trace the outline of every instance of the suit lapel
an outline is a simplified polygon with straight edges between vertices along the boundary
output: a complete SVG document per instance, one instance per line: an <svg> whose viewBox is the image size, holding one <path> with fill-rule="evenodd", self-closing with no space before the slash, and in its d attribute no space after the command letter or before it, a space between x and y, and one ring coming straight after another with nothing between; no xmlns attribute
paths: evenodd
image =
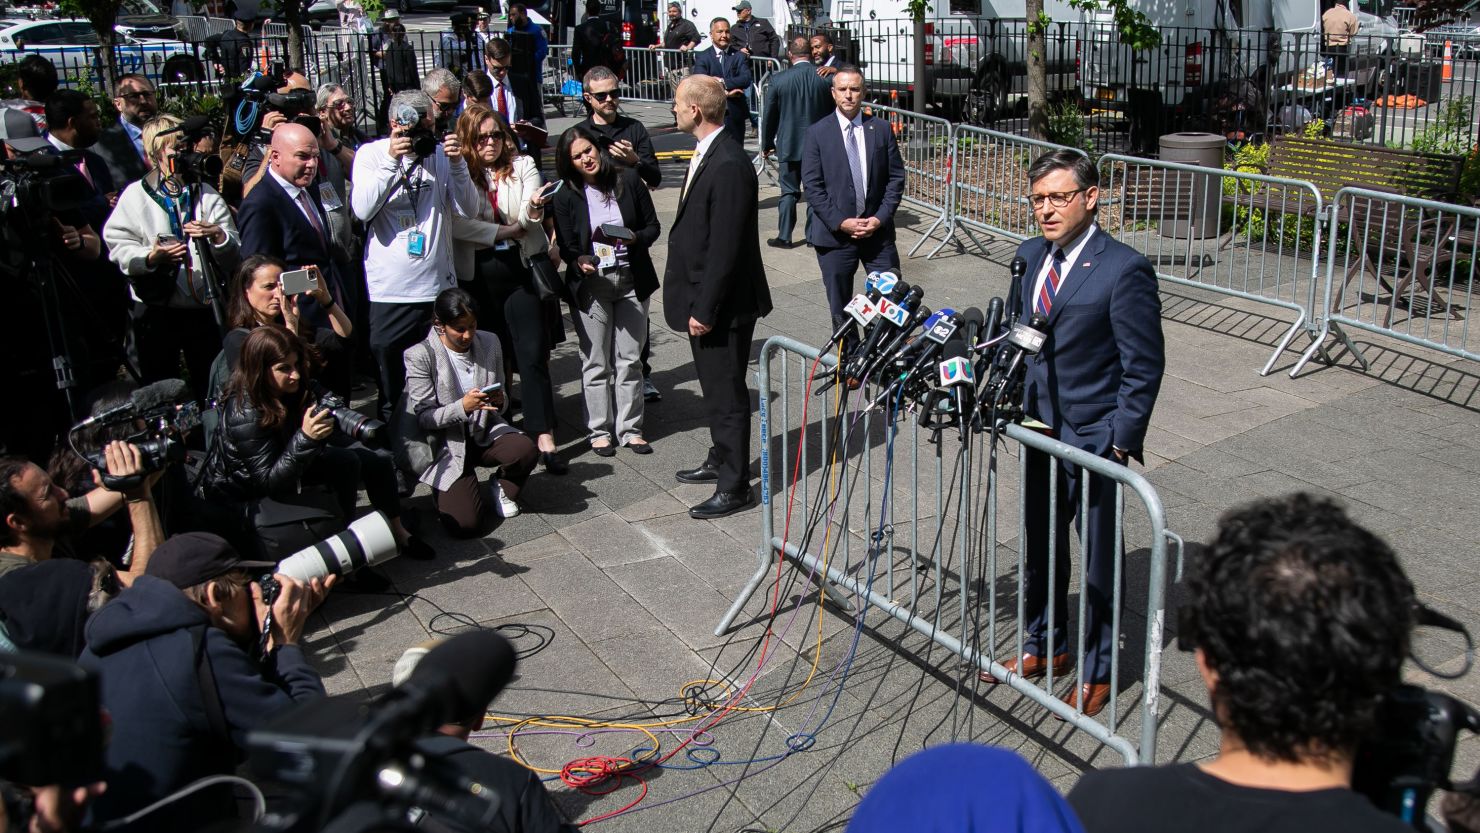
<svg viewBox="0 0 1480 833"><path fill-rule="evenodd" d="M682 200L675 216L675 222L681 217L692 193L709 165L715 154L719 152L719 143L725 140L723 136L715 139L709 147L708 152L702 157L698 166L684 191Z"/></svg>
<svg viewBox="0 0 1480 833"><path fill-rule="evenodd" d="M1055 295L1049 318L1050 326L1056 321L1061 311L1077 291L1088 282L1099 264L1106 239L1102 230L1095 226L1091 238L1080 252L1076 262L1068 264L1068 273L1063 278L1059 289Z"/></svg>

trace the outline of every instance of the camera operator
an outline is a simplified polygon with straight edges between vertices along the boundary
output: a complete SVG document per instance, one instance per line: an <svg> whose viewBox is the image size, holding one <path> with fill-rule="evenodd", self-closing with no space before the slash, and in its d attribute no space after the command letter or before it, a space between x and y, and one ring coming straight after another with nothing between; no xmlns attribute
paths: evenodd
<svg viewBox="0 0 1480 833"><path fill-rule="evenodd" d="M254 579L273 569L273 562L245 560L220 537L202 532L173 536L159 547L143 576L91 618L86 627L87 647L78 662L100 676L102 705L111 716L111 739L105 751L105 775L109 788L94 806L94 825L119 820L199 778L233 772L240 759L247 731L294 704L325 696L323 684L298 644L308 615L316 608L335 579L305 585L281 574L274 576L280 590L272 601L266 655L257 655L257 641L270 611L262 584ZM230 791L219 787L201 790L123 829L151 831L198 830L235 814Z"/></svg>
<svg viewBox="0 0 1480 833"><path fill-rule="evenodd" d="M238 503L249 520L263 523L263 500L296 505L302 485L323 485L335 495L342 517L351 517L359 488L364 488L372 506L386 516L404 556L422 561L434 557L431 548L404 528L391 455L368 449L337 432L333 410L321 406L322 390L309 380L310 348L304 340L281 326L269 324L254 328L242 345L240 362L225 387L218 441L204 468L204 495L208 500Z"/></svg>
<svg viewBox="0 0 1480 833"><path fill-rule="evenodd" d="M1222 734L1219 755L1202 763L1088 772L1068 796L1088 833L1187 831L1290 833L1320 830L1366 833L1412 830L1350 789L1357 744L1376 734L1378 696L1398 685L1414 619L1414 590L1387 544L1352 521L1335 503L1305 493L1257 501L1227 513L1187 583L1188 599L1180 612L1179 644L1192 647Z"/></svg>
<svg viewBox="0 0 1480 833"><path fill-rule="evenodd" d="M159 480L162 470L145 475L137 486L121 492L103 487L100 475L94 475L99 487L80 497L70 499L45 470L22 458L0 457L0 513L4 513L0 531L0 576L20 567L49 560L61 550L63 555L70 555L69 537L100 523L126 505L133 530L132 555L128 570L118 576L126 587L145 571L151 554L163 538L162 525L152 497L152 486ZM138 447L115 440L103 447L108 473L121 478L144 471Z"/></svg>
<svg viewBox="0 0 1480 833"><path fill-rule="evenodd" d="M489 788L500 800L497 822L476 833L575 833L576 827L563 821L538 775L506 757L489 752L467 743L469 736L483 725L488 704L484 703L476 710L438 728L437 734L416 741L416 751L425 757L430 771L451 770L459 780L467 779ZM406 650L393 668L392 684L399 687L408 681L418 664L438 642L434 641ZM462 830L430 809L418 826L439 830Z"/></svg>
<svg viewBox="0 0 1480 833"><path fill-rule="evenodd" d="M387 422L405 387L404 350L423 339L431 327L433 302L441 290L456 286L450 232L450 215L476 216L483 196L472 181L456 134L452 132L451 117L460 100L460 84L444 69L430 70L421 90L396 93L389 108L394 126L390 137L364 145L355 156L351 202L355 214L367 226L366 272L370 303L368 340L379 371L379 417ZM442 137L441 144L431 145L435 137Z"/></svg>
<svg viewBox="0 0 1480 833"><path fill-rule="evenodd" d="M272 133L278 125L296 121L317 131L317 118L311 114L311 103L301 115L291 115L276 109L270 109L263 115L259 131L251 140L241 177L244 199L266 175L267 168L263 165ZM313 87L305 75L297 70L288 70L282 74L283 85L275 90L278 95L308 92L307 99L311 102L313 98Z"/></svg>
<svg viewBox="0 0 1480 833"><path fill-rule="evenodd" d="M144 141L154 167L143 179L126 187L103 230L110 257L129 279L134 306L132 344L142 382L178 377L182 350L195 399L204 399L212 361L220 344L220 335L210 305L206 258L211 257L224 271L233 268L239 240L227 204L209 184L186 187L176 172L177 134L161 135L182 125L177 117L166 115L151 120L144 128Z"/></svg>

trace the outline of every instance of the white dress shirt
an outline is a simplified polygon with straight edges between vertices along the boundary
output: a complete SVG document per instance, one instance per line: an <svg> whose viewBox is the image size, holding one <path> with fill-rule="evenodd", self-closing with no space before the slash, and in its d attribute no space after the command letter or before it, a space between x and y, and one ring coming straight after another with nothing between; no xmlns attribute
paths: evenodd
<svg viewBox="0 0 1480 833"><path fill-rule="evenodd" d="M862 123L863 117L862 108L851 122L842 115L840 111L835 110L835 116L839 124L843 139L843 146L846 154L848 125L851 124L855 126L855 140L857 144L860 158L865 198L868 190L869 180L868 151L867 144Z"/></svg>
<svg viewBox="0 0 1480 833"><path fill-rule="evenodd" d="M516 99L509 84L505 81L500 83L496 81L489 100L489 107L499 113L498 98L502 94L504 101L505 122L512 124L515 120L516 112Z"/></svg>
<svg viewBox="0 0 1480 833"><path fill-rule="evenodd" d="M269 166L268 172L287 194L289 198L298 208L300 212L315 230L324 229L326 234L326 219L319 217L311 216L309 212L312 201L312 196L308 195L308 206L300 197L300 193L305 191L284 178Z"/></svg>
<svg viewBox="0 0 1480 833"><path fill-rule="evenodd" d="M1035 282L1029 306L1030 313L1037 308L1037 299L1047 279L1049 267L1053 262L1053 248L1062 248L1064 252L1063 264L1059 276L1060 288L1074 266L1085 245L1097 230L1097 224L1092 224L1065 247L1051 246L1049 254L1045 259Z"/></svg>
<svg viewBox="0 0 1480 833"><path fill-rule="evenodd" d="M715 141L723 131L722 129L714 131L698 142L690 165L685 177L682 193L685 197L694 174L700 165L704 156Z"/></svg>

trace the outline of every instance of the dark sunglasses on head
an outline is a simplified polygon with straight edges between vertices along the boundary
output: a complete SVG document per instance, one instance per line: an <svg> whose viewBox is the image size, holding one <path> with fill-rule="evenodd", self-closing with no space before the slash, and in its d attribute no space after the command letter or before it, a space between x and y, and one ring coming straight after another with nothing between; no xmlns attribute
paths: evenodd
<svg viewBox="0 0 1480 833"><path fill-rule="evenodd" d="M618 93L615 91L603 91L601 92L592 92L588 93L592 98L599 102L603 102L609 99L614 99L618 98Z"/></svg>

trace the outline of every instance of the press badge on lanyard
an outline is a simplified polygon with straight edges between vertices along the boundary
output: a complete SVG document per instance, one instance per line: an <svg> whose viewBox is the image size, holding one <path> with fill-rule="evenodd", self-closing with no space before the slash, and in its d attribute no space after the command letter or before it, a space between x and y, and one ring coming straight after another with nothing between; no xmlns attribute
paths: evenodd
<svg viewBox="0 0 1480 833"><path fill-rule="evenodd" d="M424 257L426 252L426 234L418 230L412 230L407 237L407 252L409 256L419 258Z"/></svg>

